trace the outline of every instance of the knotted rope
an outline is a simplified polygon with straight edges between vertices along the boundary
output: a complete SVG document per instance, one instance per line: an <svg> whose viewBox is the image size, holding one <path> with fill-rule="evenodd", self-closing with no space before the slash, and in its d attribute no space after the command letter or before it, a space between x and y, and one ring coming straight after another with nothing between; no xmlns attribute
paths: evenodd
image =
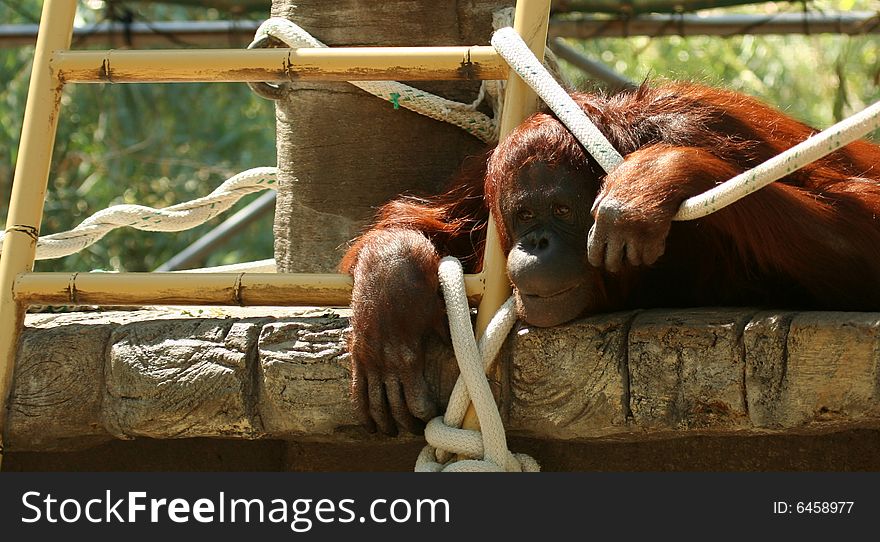
<svg viewBox="0 0 880 542"><path fill-rule="evenodd" d="M478 347L472 331L461 266L455 259L444 258L440 267L440 278L446 300L454 349L461 369L461 376L454 389L446 415L432 420L426 429L428 444L418 457L416 471L538 471L538 464L527 455L509 453L502 423L485 375L515 319L512 299L508 300L493 318ZM277 182L277 168L254 168L230 178L208 196L162 209L133 205L117 205L94 214L72 230L39 238L36 259L54 258L78 252L117 227L129 226L148 231L181 231L201 224L232 206L241 196L268 188ZM712 213L799 168L831 153L880 126L880 106L879 102L756 167L684 203L674 220L691 220ZM502 28L492 36L492 45L518 74L545 102L606 171L612 170L624 159L549 73L512 28ZM357 86L375 95L427 116L456 125L485 141L495 140L497 127L494 120L475 110L484 93L473 104L462 104L395 82L352 82ZM263 23L257 33L258 39L271 35L291 47L326 47L288 19L272 18ZM469 401L473 401L483 432L459 429ZM451 453L476 458L449 463Z"/></svg>
<svg viewBox="0 0 880 542"><path fill-rule="evenodd" d="M462 266L456 258L446 257L440 261L439 276L446 304L453 346L461 374L453 389L445 415L431 420L426 428L425 435L428 444L417 457L416 472L495 472L502 471L521 472L537 472L540 468L535 460L524 454L513 454L508 450L503 424L486 376L516 318L513 297L509 298L493 317L478 345L471 325L470 312L465 292ZM469 402L472 402L480 422L480 431L460 429ZM460 454L471 458L452 462L450 454Z"/></svg>

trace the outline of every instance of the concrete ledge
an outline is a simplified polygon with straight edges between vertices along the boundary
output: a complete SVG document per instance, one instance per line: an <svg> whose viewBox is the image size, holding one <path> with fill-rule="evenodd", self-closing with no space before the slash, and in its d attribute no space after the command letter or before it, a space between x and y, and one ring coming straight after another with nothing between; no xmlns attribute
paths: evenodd
<svg viewBox="0 0 880 542"><path fill-rule="evenodd" d="M502 353L502 368L494 377L502 413L512 435L539 439L629 441L697 435L736 436L812 434L863 428L880 428L880 313L766 312L744 309L697 309L693 310L626 312L587 318L554 329L516 328ZM348 402L349 356L345 348L347 312L318 309L207 309L173 309L29 315L18 358L8 421L7 451L71 451L118 439L145 437L157 439L197 438L278 439L319 442L380 442L386 438L367 434L358 427ZM456 371L450 349L438 343L431 348L426 375L438 398L448 396Z"/></svg>

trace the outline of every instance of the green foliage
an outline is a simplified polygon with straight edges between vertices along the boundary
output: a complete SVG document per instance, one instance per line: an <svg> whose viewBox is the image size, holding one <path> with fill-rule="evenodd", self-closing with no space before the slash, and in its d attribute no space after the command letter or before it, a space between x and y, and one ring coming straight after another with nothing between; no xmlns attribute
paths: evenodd
<svg viewBox="0 0 880 542"><path fill-rule="evenodd" d="M244 169L275 163L273 110L271 102L255 97L245 85L216 84L137 85L81 85L74 87L64 100L64 116L61 121L43 226L44 233L65 230L102 208L119 203L136 203L154 207L164 207L207 194L227 178ZM217 225L227 214L193 230L174 234L152 233L117 230L79 254L61 260L67 270L99 267L132 271L151 270ZM243 234L239 249L233 244L221 261L225 263L272 257L271 217L266 217L256 228ZM237 204L236 210L251 200L253 196Z"/></svg>
<svg viewBox="0 0 880 542"><path fill-rule="evenodd" d="M42 227L42 234L68 230L93 213L114 204L131 202L160 208L207 194L228 177L248 168L275 164L274 109L271 102L255 96L244 84L129 84L121 85L71 85L65 89ZM37 269L55 271L105 269L133 271L151 271L258 196L249 196L225 214L193 230L173 234L140 232L121 228L80 253L65 258L38 262ZM0 50L0 77L8 83L0 91L0 197L3 203L0 212L5 216L27 91L33 47ZM206 263L214 265L272 257L272 213L255 223ZM205 18L205 10L157 5L143 8L145 20ZM14 13L0 3L0 21L27 22L20 12L39 14L38 1L18 2ZM82 16L94 20L99 14L82 9Z"/></svg>
<svg viewBox="0 0 880 542"><path fill-rule="evenodd" d="M71 85L65 93L42 229L43 234L67 230L95 212L115 203L134 203L162 207L207 194L228 176L248 168L275 164L273 103L257 98L242 84L172 84L168 85ZM574 44L637 82L646 78L698 80L752 94L817 127L823 127L880 99L880 42L875 35L857 37L820 35L812 36L768 36L604 39ZM256 196L251 196L221 217L199 228L176 234L148 233L119 229L78 255L38 263L38 270L75 270L108 269L134 271L153 270ZM5 216L21 127L33 47L0 50L0 112L0 217ZM271 216L266 216L206 263L212 265L272 257ZM217 11L158 4L127 3L136 11L138 20L186 20L225 17ZM7 23L34 22L39 15L39 0L0 0L0 21ZM877 0L843 0L810 3L812 9L877 10ZM737 8L741 12L802 9L801 5L779 3ZM85 8L102 3L92 0L83 3L78 24L88 24L101 18L101 12Z"/></svg>

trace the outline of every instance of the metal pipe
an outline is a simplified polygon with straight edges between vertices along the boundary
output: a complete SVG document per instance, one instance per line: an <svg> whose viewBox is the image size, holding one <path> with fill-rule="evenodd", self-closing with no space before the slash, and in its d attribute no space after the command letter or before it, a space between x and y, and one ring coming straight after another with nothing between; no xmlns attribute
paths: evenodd
<svg viewBox="0 0 880 542"><path fill-rule="evenodd" d="M129 24L108 20L89 26L74 27L72 45L78 47L99 45L110 46L125 46L135 48L182 43L187 46L212 46L236 44L246 45L251 42L259 25L259 21L159 21L150 23L136 22ZM33 45L37 36L38 24L15 24L13 25L0 25L0 48Z"/></svg>
<svg viewBox="0 0 880 542"><path fill-rule="evenodd" d="M14 295L14 301L24 305L198 305L265 306L349 306L352 281L350 275L338 274L221 273L202 273L186 272L164 273L42 273L26 272L18 275L10 290ZM469 298L478 297L482 289L481 275L466 275L465 282Z"/></svg>
<svg viewBox="0 0 880 542"><path fill-rule="evenodd" d="M14 285L15 299L22 303L54 305L208 305L275 306L296 305L347 306L350 300L351 276L332 274L297 275L260 273L25 273L18 276Z"/></svg>
<svg viewBox="0 0 880 542"><path fill-rule="evenodd" d="M264 0L139 0L139 3L144 3L148 4L155 3L166 3L181 4L221 10L236 13L246 12L250 11L263 12L269 8L268 3Z"/></svg>
<svg viewBox="0 0 880 542"><path fill-rule="evenodd" d="M483 334L491 318L509 296L512 290L506 272L506 256L501 247L495 220L489 219L483 269L486 285L478 311L476 323L476 333L478 337ZM519 0L516 5L514 20L514 27L538 58L543 58L546 39L550 5L550 0ZM504 138L516 128L525 118L537 110L538 102L537 96L512 70L508 77L500 128L500 139Z"/></svg>
<svg viewBox="0 0 880 542"><path fill-rule="evenodd" d="M13 284L18 274L32 270L47 186L49 169L57 127L63 83L51 69L50 60L52 52L69 46L76 8L76 0L45 0L42 12L43 25L38 37L25 111L17 163L14 176L0 264L0 467L7 417L7 408L19 337L22 328L24 312L13 296Z"/></svg>
<svg viewBox="0 0 880 542"><path fill-rule="evenodd" d="M632 81L600 62L594 60L581 53L567 44L560 38L554 38L550 43L550 47L558 57L570 63L591 77L603 82L613 91L634 89L638 86Z"/></svg>
<svg viewBox="0 0 880 542"><path fill-rule="evenodd" d="M177 271L173 271L176 273L219 273L223 272L236 273L246 272L251 273L277 273L276 263L274 258L222 265L218 266L206 267Z"/></svg>
<svg viewBox="0 0 880 542"><path fill-rule="evenodd" d="M206 258L218 248L229 242L231 237L240 232L268 212L274 209L276 198L276 193L273 189L263 194L196 241L179 253L157 268L155 272L168 272L203 263Z"/></svg>
<svg viewBox="0 0 880 542"><path fill-rule="evenodd" d="M577 19L551 21L550 36L582 39L592 39L601 37L668 36L690 36L705 35L727 37L743 35L794 34L809 34L830 33L852 35L880 33L880 14L873 12L845 12L831 13L806 12L802 13L783 13L767 15L747 14L734 14L719 16L703 16L692 14L668 15L645 15L628 18L605 18L585 16Z"/></svg>
<svg viewBox="0 0 880 542"><path fill-rule="evenodd" d="M580 38L673 35L709 35L726 37L747 34L807 34L830 33L853 35L880 33L880 20L877 13L865 11L835 12L782 13L771 15L750 14L698 15L688 14L644 15L623 19L589 16L567 20L556 18L550 20L549 32L551 36ZM91 27L75 27L72 42L77 46L120 44L136 48L183 42L187 45L207 47L250 42L260 21L184 21L124 24L114 21L107 21ZM0 47L9 47L33 45L38 31L37 24L18 24L14 25L0 25ZM131 43L126 43L126 38L131 38Z"/></svg>
<svg viewBox="0 0 880 542"><path fill-rule="evenodd" d="M327 48L226 49L57 51L52 59L52 67L65 83L192 82L250 82L304 80L327 81L416 80L474 80L507 78L507 65L490 46L453 47L377 47Z"/></svg>
<svg viewBox="0 0 880 542"><path fill-rule="evenodd" d="M553 0L553 12L565 12L614 13L628 15L649 12L677 12L754 4L763 2L765 0Z"/></svg>
<svg viewBox="0 0 880 542"><path fill-rule="evenodd" d="M475 327L475 332L478 338L483 335L492 317L511 294L512 289L506 272L506 256L501 247L494 217L489 219L483 264L483 274L485 281L485 286L479 306ZM546 41L550 7L550 0L517 0L514 18L514 28L520 35L539 59L543 59ZM504 105L500 125L500 139L506 137L528 116L537 110L538 102L536 94L511 70L507 81ZM471 404L462 425L463 428L474 429L480 427L475 412Z"/></svg>

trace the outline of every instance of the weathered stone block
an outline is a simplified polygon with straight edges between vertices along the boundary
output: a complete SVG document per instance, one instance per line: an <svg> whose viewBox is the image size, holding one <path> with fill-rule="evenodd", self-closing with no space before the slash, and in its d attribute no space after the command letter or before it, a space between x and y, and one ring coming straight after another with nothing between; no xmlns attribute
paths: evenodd
<svg viewBox="0 0 880 542"><path fill-rule="evenodd" d="M253 395L252 371L248 366L254 362L256 343L260 328L260 320L204 319L176 319L134 323L119 327L113 332L107 370L104 419L106 427L119 438L142 436L154 438L175 438L203 436L225 437L229 436L250 437L258 435L261 430L253 415Z"/></svg>
<svg viewBox="0 0 880 542"><path fill-rule="evenodd" d="M745 427L749 422L744 389L744 360L741 334L752 313L745 310L721 309L692 309L673 312L647 311L638 315L633 323L629 338L628 353L630 380L631 408L635 423L641 428L659 430L704 429L723 430Z"/></svg>
<svg viewBox="0 0 880 542"><path fill-rule="evenodd" d="M110 335L110 325L94 325L67 324L45 329L26 329L23 333L14 375L14 388L9 404L9 432L8 449L19 451L28 450L39 451L68 450L95 445L112 438L101 423L105 352Z"/></svg>
<svg viewBox="0 0 880 542"><path fill-rule="evenodd" d="M780 395L773 421L781 427L796 427L810 422L827 423L852 422L859 419L876 418L880 413L880 375L877 370L880 357L880 317L875 313L835 313L811 312L798 314L792 320L787 342L787 362Z"/></svg>
<svg viewBox="0 0 880 542"><path fill-rule="evenodd" d="M746 396L750 420L755 427L768 428L775 428L780 426L779 420L783 417L785 408L780 400L785 388L784 382L786 371L789 328L796 313L788 312L762 312L755 315L745 328L743 335L745 362L745 380Z"/></svg>
<svg viewBox="0 0 880 542"><path fill-rule="evenodd" d="M267 324L261 332L258 349L259 369L258 409L265 429L271 436L324 435L332 433L342 425L358 425L349 401L350 357L345 346L344 333L348 326L348 319L329 313L323 317L291 319Z"/></svg>
<svg viewBox="0 0 880 542"><path fill-rule="evenodd" d="M880 426L880 313L752 313L747 310L702 309L602 315L552 329L519 328L500 354L501 372L493 376L509 434L545 439L652 439L662 436L683 436L694 429L705 435L812 434ZM345 337L348 321L344 312L321 309L231 309L201 308L30 315L18 357L7 429L8 450L74 450L115 437L177 438L181 437L292 438L305 442L387 443L385 436L369 436L357 423L348 398L350 372ZM434 339L429 342L425 373L432 394L446 398L457 372L449 347ZM413 437L392 442L414 442Z"/></svg>
<svg viewBox="0 0 880 542"><path fill-rule="evenodd" d="M526 434L566 438L592 437L617 433L625 431L628 406L625 360L626 352L626 338L634 313L617 313L579 320L570 324L553 328L519 327L510 342L509 391L502 394L506 399L507 424L511 429Z"/></svg>

